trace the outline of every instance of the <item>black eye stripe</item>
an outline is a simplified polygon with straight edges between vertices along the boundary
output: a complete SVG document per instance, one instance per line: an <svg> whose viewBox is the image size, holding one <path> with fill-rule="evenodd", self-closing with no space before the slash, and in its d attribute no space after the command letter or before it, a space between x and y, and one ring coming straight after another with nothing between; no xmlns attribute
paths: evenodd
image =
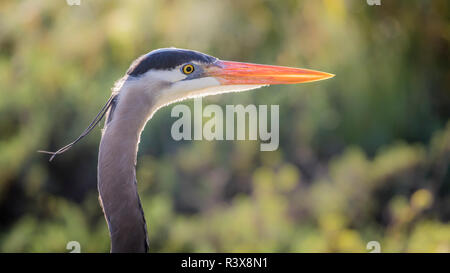
<svg viewBox="0 0 450 273"><path fill-rule="evenodd" d="M201 63L212 63L216 61L216 58L199 52L188 50L179 49L171 48L161 49L153 51L140 57L136 60L132 64L127 72L128 75L134 76L138 76L146 72L151 69L162 70L169 70L174 68L182 64L189 62L195 61Z"/></svg>

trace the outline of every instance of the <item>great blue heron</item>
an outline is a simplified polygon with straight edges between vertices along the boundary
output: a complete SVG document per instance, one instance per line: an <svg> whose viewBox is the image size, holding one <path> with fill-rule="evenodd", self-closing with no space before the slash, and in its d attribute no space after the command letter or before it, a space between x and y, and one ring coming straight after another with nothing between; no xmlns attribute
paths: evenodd
<svg viewBox="0 0 450 273"><path fill-rule="evenodd" d="M42 152L52 154L51 160L58 154L63 153L91 131L106 114L106 120L101 139L98 158L98 188L100 201L109 229L111 240L111 252L148 252L147 227L137 190L135 166L140 136L145 124L160 107L189 98L249 90L272 84L292 84L322 80L335 76L328 73L304 69L226 61L195 51L175 48L167 48L152 51L140 57L133 62L124 77L117 81L112 91L112 95L91 124L76 140L55 152Z"/></svg>

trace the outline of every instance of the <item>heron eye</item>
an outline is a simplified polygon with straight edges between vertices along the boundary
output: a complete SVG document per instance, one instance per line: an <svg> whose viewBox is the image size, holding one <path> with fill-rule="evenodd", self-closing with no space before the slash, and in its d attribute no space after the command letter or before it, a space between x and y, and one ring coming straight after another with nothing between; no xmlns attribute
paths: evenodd
<svg viewBox="0 0 450 273"><path fill-rule="evenodd" d="M192 74L190 73L194 72L194 66L190 64L186 64L188 65L183 66L182 70L184 74Z"/></svg>

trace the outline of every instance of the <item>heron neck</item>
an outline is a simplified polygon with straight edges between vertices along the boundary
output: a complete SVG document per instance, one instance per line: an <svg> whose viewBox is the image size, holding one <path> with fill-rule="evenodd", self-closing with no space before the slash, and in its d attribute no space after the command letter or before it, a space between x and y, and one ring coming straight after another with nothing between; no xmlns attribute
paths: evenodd
<svg viewBox="0 0 450 273"><path fill-rule="evenodd" d="M98 187L100 199L111 236L111 252L146 252L148 248L147 229L146 224L137 189L135 165L140 137L142 131L153 110L153 100L139 90L134 89L120 90L118 100L112 117L103 131L99 149L98 170Z"/></svg>

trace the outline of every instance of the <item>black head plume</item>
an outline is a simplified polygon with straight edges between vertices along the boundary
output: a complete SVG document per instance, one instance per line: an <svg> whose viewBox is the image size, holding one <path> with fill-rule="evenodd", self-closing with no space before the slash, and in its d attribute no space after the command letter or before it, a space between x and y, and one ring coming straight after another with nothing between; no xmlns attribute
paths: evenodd
<svg viewBox="0 0 450 273"><path fill-rule="evenodd" d="M102 108L94 119L90 124L83 132L80 136L70 143L54 152L38 150L40 151L37 152L41 153L50 154L52 155L48 161L52 161L56 155L64 153L77 143L83 138L88 135L103 118L109 109L114 105L115 105L117 97L117 94L115 94L110 97L106 103Z"/></svg>

